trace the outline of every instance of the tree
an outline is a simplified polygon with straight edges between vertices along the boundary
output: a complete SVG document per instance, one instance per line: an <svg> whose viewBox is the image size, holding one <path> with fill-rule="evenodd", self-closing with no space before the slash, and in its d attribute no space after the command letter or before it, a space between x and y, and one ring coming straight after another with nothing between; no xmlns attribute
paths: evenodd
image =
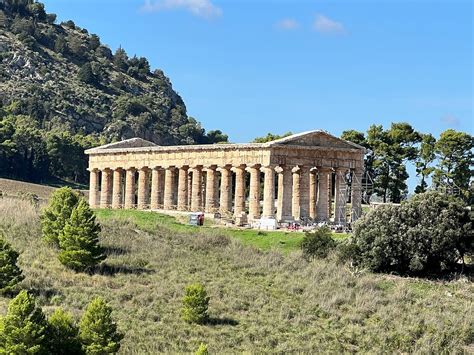
<svg viewBox="0 0 474 355"><path fill-rule="evenodd" d="M79 337L79 329L75 324L71 314L65 311L61 308L59 308L48 318L48 330L47 335L49 351L47 352L52 355L55 354L59 355L66 354L74 355L83 353L81 343Z"/></svg>
<svg viewBox="0 0 474 355"><path fill-rule="evenodd" d="M417 195L400 206L381 206L369 212L356 222L352 241L355 246L355 260L372 271L381 272L395 272L403 274L413 274L417 275L445 271L456 270L460 261L464 261L465 255L472 253L474 247L473 224L470 220L466 206L461 200L433 191Z"/></svg>
<svg viewBox="0 0 474 355"><path fill-rule="evenodd" d="M6 316L0 319L0 353L5 354L27 354L46 353L46 344L45 337L47 329L47 322L41 308L37 307L34 297L25 291L21 291L9 304Z"/></svg>
<svg viewBox="0 0 474 355"><path fill-rule="evenodd" d="M98 35L94 34L92 34L89 39L89 49L95 51L100 45L100 39Z"/></svg>
<svg viewBox="0 0 474 355"><path fill-rule="evenodd" d="M208 307L210 298L207 295L207 293L203 285L198 283L187 286L185 290L185 295L183 298L182 317L186 322L191 323L204 324L208 319Z"/></svg>
<svg viewBox="0 0 474 355"><path fill-rule="evenodd" d="M207 344L201 343L199 346L198 350L196 351L195 355L208 355L209 353Z"/></svg>
<svg viewBox="0 0 474 355"><path fill-rule="evenodd" d="M113 62L117 68L118 68L123 71L127 71L128 69L128 57L126 51L121 47L119 47L116 51L113 58Z"/></svg>
<svg viewBox="0 0 474 355"><path fill-rule="evenodd" d="M14 286L18 283L24 279L21 269L17 265L17 261L19 254L14 250L12 248L10 244L4 240L0 232L0 292L4 293L11 291Z"/></svg>
<svg viewBox="0 0 474 355"><path fill-rule="evenodd" d="M426 192L428 185L426 181L435 169L431 165L435 159L435 147L436 139L430 134L423 134L418 156L415 164L416 168L417 176L421 176L421 180L419 185L415 189L415 193L421 193Z"/></svg>
<svg viewBox="0 0 474 355"><path fill-rule="evenodd" d="M269 133L266 136L262 137L258 137L253 140L253 143L264 143L287 137L292 135L292 132L288 132L281 135Z"/></svg>
<svg viewBox="0 0 474 355"><path fill-rule="evenodd" d="M311 260L315 258L326 258L331 250L333 250L336 246L336 242L332 239L331 230L327 227L322 227L313 232L307 232L304 237L301 243L301 248L303 253L303 257L308 260Z"/></svg>
<svg viewBox="0 0 474 355"><path fill-rule="evenodd" d="M448 129L440 135L440 137L435 146L435 150L438 161L438 165L435 170L434 177L434 181L436 185L447 185L450 187L458 187L462 193L466 198L470 183L474 175L474 170L471 168L474 163L474 137L467 133L456 131L452 129Z"/></svg>
<svg viewBox="0 0 474 355"><path fill-rule="evenodd" d="M55 191L51 196L47 207L43 211L41 216L42 232L43 238L48 242L59 247L59 235L62 233L65 226L71 215L74 208L78 203L79 199L79 195L70 188L68 187L64 187Z"/></svg>
<svg viewBox="0 0 474 355"><path fill-rule="evenodd" d="M86 62L79 70L78 75L79 80L83 82L91 85L95 85L98 83L98 79L94 72L93 73L92 65L90 62Z"/></svg>
<svg viewBox="0 0 474 355"><path fill-rule="evenodd" d="M100 296L90 302L80 322L80 327L79 336L83 345L83 349L86 354L101 354L116 353L120 348L120 342L123 338L123 334L119 333L117 326L112 317L112 308Z"/></svg>
<svg viewBox="0 0 474 355"><path fill-rule="evenodd" d="M85 199L80 199L78 204L73 209L70 217L66 222L64 228L59 234L59 245L61 249L58 255L58 258L62 264L76 271L84 271L98 264L106 258L103 248L99 244L100 225L96 222L96 218Z"/></svg>

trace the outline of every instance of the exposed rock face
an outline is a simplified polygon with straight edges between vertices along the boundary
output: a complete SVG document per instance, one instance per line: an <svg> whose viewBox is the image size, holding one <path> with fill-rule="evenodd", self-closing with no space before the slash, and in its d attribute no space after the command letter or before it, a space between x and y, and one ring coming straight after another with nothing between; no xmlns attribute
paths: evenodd
<svg viewBox="0 0 474 355"><path fill-rule="evenodd" d="M75 133L92 134L104 137L108 141L139 137L161 144L188 144L197 143L198 139L192 136L194 132L203 130L196 121L189 121L183 100L173 89L171 83L161 70L149 71L148 62L143 58L129 58L125 68L117 66L109 48L99 43L92 44L92 36L85 30L70 24L53 24L46 21L37 21L29 15L21 15L8 12L8 8L0 2L0 27L0 106L18 102L17 113L29 115L40 123L40 127L47 130L57 128ZM80 70L86 64L91 66L94 77L94 84L80 79ZM145 64L145 69L139 66Z"/></svg>

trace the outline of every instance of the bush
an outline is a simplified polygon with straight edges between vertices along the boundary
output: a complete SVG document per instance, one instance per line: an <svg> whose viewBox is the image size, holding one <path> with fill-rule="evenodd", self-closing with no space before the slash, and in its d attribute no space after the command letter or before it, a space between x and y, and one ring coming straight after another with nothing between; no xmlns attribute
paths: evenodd
<svg viewBox="0 0 474 355"><path fill-rule="evenodd" d="M25 354L46 353L45 335L47 330L47 321L41 309L36 306L35 298L25 291L21 291L10 303L8 307L7 315L0 319L0 354Z"/></svg>
<svg viewBox="0 0 474 355"><path fill-rule="evenodd" d="M64 187L55 191L50 198L48 206L45 208L41 216L42 232L43 238L47 241L59 247L59 235L63 230L66 224L66 221L70 218L72 211L79 201L79 195L70 188L68 187Z"/></svg>
<svg viewBox="0 0 474 355"><path fill-rule="evenodd" d="M317 258L326 258L331 250L335 248L337 244L332 238L332 233L328 227L322 227L312 232L307 232L304 237L301 243L301 248L303 253L303 257L307 260L311 260Z"/></svg>
<svg viewBox="0 0 474 355"><path fill-rule="evenodd" d="M89 304L80 322L80 330L79 335L83 345L83 349L86 354L101 354L116 353L120 348L120 342L123 338L123 335L118 331L116 323L113 320L111 316L112 310L110 306L106 303L104 299L97 297Z"/></svg>
<svg viewBox="0 0 474 355"><path fill-rule="evenodd" d="M353 242L360 253L359 258L361 264L373 271L382 272L395 272L403 274L422 274L453 270L464 260L464 256L473 250L472 222L469 220L468 211L462 201L436 192L429 192L417 195L400 206L383 206L371 211L355 224Z"/></svg>
<svg viewBox="0 0 474 355"><path fill-rule="evenodd" d="M195 353L195 355L207 355L209 354L208 350L208 346L206 344L202 343L201 343L198 349Z"/></svg>
<svg viewBox="0 0 474 355"><path fill-rule="evenodd" d="M48 340L49 354L67 354L74 355L83 353L80 341L78 336L79 332L78 328L75 324L71 314L66 312L63 309L59 308L48 318Z"/></svg>
<svg viewBox="0 0 474 355"><path fill-rule="evenodd" d="M205 288L200 284L193 284L186 287L185 291L185 295L183 298L182 319L189 323L204 324L208 319L208 307L210 298L207 295Z"/></svg>
<svg viewBox="0 0 474 355"><path fill-rule="evenodd" d="M66 222L64 229L59 235L59 243L61 250L58 255L60 262L71 269L78 271L84 271L98 264L106 258L103 248L99 244L100 225L96 221L96 217L85 200L81 198L78 204L72 211L71 216Z"/></svg>
<svg viewBox="0 0 474 355"><path fill-rule="evenodd" d="M21 269L16 265L19 255L16 251L11 248L10 244L5 241L0 234L0 292L4 293L11 291L14 286L24 278Z"/></svg>

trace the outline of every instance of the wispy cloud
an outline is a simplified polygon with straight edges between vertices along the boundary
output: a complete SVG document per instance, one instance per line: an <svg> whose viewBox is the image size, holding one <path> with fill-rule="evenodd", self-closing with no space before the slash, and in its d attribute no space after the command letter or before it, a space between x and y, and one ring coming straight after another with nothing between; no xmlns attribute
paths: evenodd
<svg viewBox="0 0 474 355"><path fill-rule="evenodd" d="M297 29L300 25L297 21L291 18L287 18L281 20L276 23L276 27L283 30L292 30Z"/></svg>
<svg viewBox="0 0 474 355"><path fill-rule="evenodd" d="M460 124L460 120L456 117L452 115L446 115L442 117L441 118L441 122L449 126L454 127L458 127Z"/></svg>
<svg viewBox="0 0 474 355"><path fill-rule="evenodd" d="M219 17L222 15L222 9L214 4L209 0L154 0L156 1L149 0L145 0L144 4L141 7L141 11L146 12L154 12L170 10L184 10L188 11L194 15L200 17L208 19Z"/></svg>
<svg viewBox="0 0 474 355"><path fill-rule="evenodd" d="M317 31L324 34L341 34L345 33L345 28L343 24L321 14L318 14L313 24L313 28Z"/></svg>

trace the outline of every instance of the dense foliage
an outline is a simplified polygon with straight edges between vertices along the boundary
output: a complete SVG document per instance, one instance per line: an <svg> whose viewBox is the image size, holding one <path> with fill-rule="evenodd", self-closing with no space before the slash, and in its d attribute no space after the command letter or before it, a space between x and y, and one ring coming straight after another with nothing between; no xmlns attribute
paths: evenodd
<svg viewBox="0 0 474 355"><path fill-rule="evenodd" d="M65 311L61 308L57 308L48 319L48 330L47 335L48 349L48 353L52 355L63 355L61 354L76 355L83 354L82 347L78 336L79 330L71 314Z"/></svg>
<svg viewBox="0 0 474 355"><path fill-rule="evenodd" d="M317 258L326 258L331 250L332 250L336 247L336 243L332 237L331 230L327 227L322 227L311 232L307 232L302 240L301 247L304 259L311 260Z"/></svg>
<svg viewBox="0 0 474 355"><path fill-rule="evenodd" d="M0 353L5 354L25 354L46 353L46 335L48 326L46 318L41 309L36 304L35 298L25 291L21 291L9 304L6 316L0 318Z"/></svg>
<svg viewBox="0 0 474 355"><path fill-rule="evenodd" d="M76 271L84 271L98 264L106 258L104 251L99 242L100 225L96 221L95 216L88 204L83 198L78 203L73 209L70 217L66 221L65 226L59 234L59 242L60 250L58 258L62 264Z"/></svg>
<svg viewBox="0 0 474 355"><path fill-rule="evenodd" d="M48 206L42 211L41 219L43 239L56 246L59 246L59 237L65 227L67 222L70 218L73 211L80 199L78 194L68 187L64 187L54 191L49 200Z"/></svg>
<svg viewBox="0 0 474 355"><path fill-rule="evenodd" d="M152 71L147 58L129 57L124 48L118 48L114 55L106 45L102 44L99 37L77 26L71 21L55 24L56 15L46 13L43 4L30 0L1 0L0 5L0 176L24 179L31 181L43 181L56 177L83 183L87 182L85 149L103 143L137 136L161 144L203 144L227 141L227 136L218 130L206 132L194 118L187 116L185 103L173 89L170 81L160 69Z"/></svg>
<svg viewBox="0 0 474 355"><path fill-rule="evenodd" d="M466 205L460 200L435 192L428 192L416 196L398 206L381 206L371 211L356 222L353 238L354 250L354 259L362 265L375 272L394 272L404 274L425 274L456 270L460 262L464 262L465 255L473 252L474 244L473 223L470 219Z"/></svg>
<svg viewBox="0 0 474 355"><path fill-rule="evenodd" d="M210 298L207 295L207 293L203 285L198 283L187 286L185 290L185 294L183 298L182 317L186 322L191 323L204 324L208 319L208 307Z"/></svg>
<svg viewBox="0 0 474 355"><path fill-rule="evenodd" d="M24 278L21 269L18 267L17 262L19 255L15 250L13 250L10 244L4 240L2 235L0 232L0 292L3 293L11 291L14 286Z"/></svg>
<svg viewBox="0 0 474 355"><path fill-rule="evenodd" d="M79 336L83 345L83 349L86 354L103 354L116 353L120 348L120 341L123 339L124 335L118 331L117 325L112 317L112 309L102 297L97 297L89 303L79 325Z"/></svg>

